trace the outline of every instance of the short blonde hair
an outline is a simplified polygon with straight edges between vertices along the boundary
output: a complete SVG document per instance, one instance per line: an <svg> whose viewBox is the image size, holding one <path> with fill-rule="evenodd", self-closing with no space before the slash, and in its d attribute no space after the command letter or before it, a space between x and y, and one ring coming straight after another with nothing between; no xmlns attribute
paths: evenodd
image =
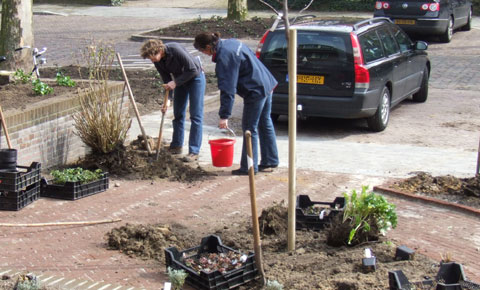
<svg viewBox="0 0 480 290"><path fill-rule="evenodd" d="M165 44L161 41L163 40L155 39L151 39L144 42L140 50L141 57L144 59L152 57L165 50Z"/></svg>

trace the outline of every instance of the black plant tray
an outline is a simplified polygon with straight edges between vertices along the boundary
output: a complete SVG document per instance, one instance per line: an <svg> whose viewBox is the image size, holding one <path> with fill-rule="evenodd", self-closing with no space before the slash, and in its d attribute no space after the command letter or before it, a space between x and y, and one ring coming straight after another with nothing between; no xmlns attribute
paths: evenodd
<svg viewBox="0 0 480 290"><path fill-rule="evenodd" d="M108 172L105 172L100 179L87 183L82 184L79 182L67 182L63 185L54 184L50 184L46 179L42 178L41 183L41 196L59 199L70 200L75 200L95 194L102 192L107 190L109 186Z"/></svg>
<svg viewBox="0 0 480 290"><path fill-rule="evenodd" d="M174 247L166 248L165 250L166 268L170 267L173 269L183 269L188 275L186 279L187 283L196 289L213 289L217 290L226 289L232 289L247 283L252 280L259 274L255 262L255 257L253 253L249 253L245 262L240 268L229 271L223 274L217 270L209 273L202 270L199 273L193 269L185 265L183 261L188 258L198 258L201 253L227 253L231 251L238 253L240 252L223 245L220 237L213 235L202 238L200 246L191 248L180 252Z"/></svg>
<svg viewBox="0 0 480 290"><path fill-rule="evenodd" d="M305 229L309 229L317 231L323 229L333 218L344 210L345 206L345 197L336 197L333 202L322 202L312 201L308 195L298 195L296 203L296 230ZM323 215L319 214L312 214L308 213L309 208L317 206L315 205L323 205L326 207L319 207L324 210Z"/></svg>
<svg viewBox="0 0 480 290"><path fill-rule="evenodd" d="M24 190L22 190L15 192L8 192L6 191L0 192L0 210L6 210L17 211L25 207L30 204L34 201L38 199L40 195L40 184L38 181L37 183L29 186Z"/></svg>
<svg viewBox="0 0 480 290"><path fill-rule="evenodd" d="M29 167L25 166L17 166L17 170L10 171L8 170L0 170L0 191L17 192L24 189L29 186L39 182L41 177L40 174L41 164L37 162L33 162Z"/></svg>

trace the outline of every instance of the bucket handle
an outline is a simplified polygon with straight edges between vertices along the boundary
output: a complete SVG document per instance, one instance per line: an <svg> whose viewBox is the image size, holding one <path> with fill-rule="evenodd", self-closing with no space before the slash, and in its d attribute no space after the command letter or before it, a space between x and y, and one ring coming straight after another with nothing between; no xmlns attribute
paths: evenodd
<svg viewBox="0 0 480 290"><path fill-rule="evenodd" d="M234 137L235 138L236 138L236 134L235 133L231 128L227 127L228 128L220 129L219 127L219 130L224 131L222 130L226 130L230 136ZM208 140L210 140L210 133L208 136Z"/></svg>

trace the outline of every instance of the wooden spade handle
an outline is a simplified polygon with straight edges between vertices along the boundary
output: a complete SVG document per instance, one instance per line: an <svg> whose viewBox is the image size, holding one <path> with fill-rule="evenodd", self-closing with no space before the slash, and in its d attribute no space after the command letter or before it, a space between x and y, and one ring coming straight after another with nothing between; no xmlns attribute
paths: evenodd
<svg viewBox="0 0 480 290"><path fill-rule="evenodd" d="M4 131L7 142L9 149L12 149L12 147L10 139L8 133L7 127L1 106L0 107L0 119L2 127Z"/></svg>

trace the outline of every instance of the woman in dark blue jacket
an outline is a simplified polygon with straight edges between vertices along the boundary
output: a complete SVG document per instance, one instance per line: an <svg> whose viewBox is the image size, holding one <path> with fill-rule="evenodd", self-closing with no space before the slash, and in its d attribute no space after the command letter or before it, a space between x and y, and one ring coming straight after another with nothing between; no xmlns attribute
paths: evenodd
<svg viewBox="0 0 480 290"><path fill-rule="evenodd" d="M220 39L219 33L201 33L196 36L194 46L203 53L212 56L212 61L217 64L215 69L218 80L218 86L220 93L219 128L228 128L228 119L231 115L235 94L237 94L244 99L244 106L242 120L242 129L244 133L248 129L252 134L253 164L255 172L277 167L279 163L275 130L270 116L272 93L277 84L276 80L264 65L257 59L255 55L246 45L235 39ZM248 175L248 167L245 138L243 143L240 169L231 171L235 175ZM258 141L260 145L261 160L258 166Z"/></svg>

